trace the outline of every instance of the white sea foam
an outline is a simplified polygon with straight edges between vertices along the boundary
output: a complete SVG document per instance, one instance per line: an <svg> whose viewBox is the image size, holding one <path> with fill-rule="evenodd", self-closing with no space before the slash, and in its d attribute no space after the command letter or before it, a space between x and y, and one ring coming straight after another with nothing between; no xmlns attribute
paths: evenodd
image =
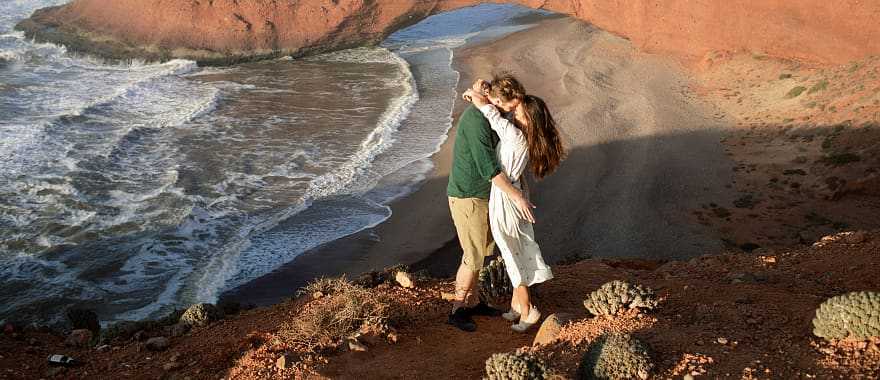
<svg viewBox="0 0 880 380"><path fill-rule="evenodd" d="M357 51L348 51L319 56L313 59L336 61L373 62L391 63L397 65L399 77L390 82L402 87L402 93L391 102L380 118L376 127L361 144L360 149L342 165L333 171L312 180L300 203L245 227L240 232L241 242L226 248L222 254L215 255L209 264L204 278L197 282L202 285L197 296L198 300L213 301L223 289L236 286L259 275L264 274L293 259L296 255L324 242L374 226L384 220L388 216L372 216L369 223L351 221L347 223L356 226L350 231L327 232L326 238L308 239L311 243L299 244L294 250L286 249L287 254L279 254L278 250L265 249L245 251L251 237L270 230L282 222L307 209L314 200L343 193L355 193L369 190L356 185L357 180L366 175L375 158L393 144L395 134L402 121L406 118L419 97L409 64L399 56L385 49L354 49Z"/></svg>

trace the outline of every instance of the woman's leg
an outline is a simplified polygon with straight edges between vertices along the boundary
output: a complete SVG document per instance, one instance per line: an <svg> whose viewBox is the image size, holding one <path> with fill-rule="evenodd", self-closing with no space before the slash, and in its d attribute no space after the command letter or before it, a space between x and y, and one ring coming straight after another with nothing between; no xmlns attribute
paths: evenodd
<svg viewBox="0 0 880 380"><path fill-rule="evenodd" d="M513 296L522 318L528 317L531 307L529 298L528 287L524 285L520 285L513 290Z"/></svg>

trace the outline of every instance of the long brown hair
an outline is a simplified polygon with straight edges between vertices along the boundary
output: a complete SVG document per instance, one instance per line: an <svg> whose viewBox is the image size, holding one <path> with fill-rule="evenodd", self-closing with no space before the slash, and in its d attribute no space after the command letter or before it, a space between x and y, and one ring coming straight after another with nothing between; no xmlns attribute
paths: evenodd
<svg viewBox="0 0 880 380"><path fill-rule="evenodd" d="M531 169L536 179L541 179L555 171L566 155L555 121L546 104L541 98L531 95L526 95L522 102L526 122L522 129L527 141Z"/></svg>

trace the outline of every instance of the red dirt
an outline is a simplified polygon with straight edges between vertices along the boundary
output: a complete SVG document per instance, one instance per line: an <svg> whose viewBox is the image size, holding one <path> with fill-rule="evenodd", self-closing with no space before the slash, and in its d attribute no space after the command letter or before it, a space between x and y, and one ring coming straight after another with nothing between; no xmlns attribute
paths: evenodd
<svg viewBox="0 0 880 380"><path fill-rule="evenodd" d="M530 349L549 360L553 369L570 378L582 354L594 338L607 331L628 331L649 344L655 352L656 378L670 378L688 373L710 377L775 378L875 378L880 374L880 341L826 343L811 335L811 320L818 305L828 297L851 291L880 289L876 269L880 263L880 230L857 237L842 235L816 246L761 254L730 253L702 257L686 262L670 262L652 269L632 269L623 261L613 261L614 267L601 260L588 260L554 268L558 278L536 290L536 302L545 314L568 311L578 318L564 328L556 342ZM513 333L501 318L477 318L478 332L467 334L444 324L448 305L440 293L452 289L450 281L442 280L423 284L413 291L384 285L375 290L394 299L394 306L408 311L409 317L398 325L399 340L396 345L374 340L366 352L297 353L278 339L277 328L304 307L304 299L246 312L172 340L172 347L162 354L145 351L141 342L128 342L104 352L64 348L60 337L32 332L0 335L2 378L36 378L48 375L44 360L49 353L65 353L86 361L86 366L64 371L55 378L172 378L211 379L223 376L239 379L316 377L323 378L480 378L484 362L492 353L512 351L530 344L536 330L524 335ZM589 318L581 303L587 293L615 278L635 282L655 289L662 299L659 309L647 315L632 313L614 318ZM285 351L302 361L295 367L280 371L274 364ZM162 368L173 361L177 366Z"/></svg>
<svg viewBox="0 0 880 380"><path fill-rule="evenodd" d="M90 34L86 37L101 45L116 41L143 48L141 54L163 49L172 57L203 59L206 52L223 56L250 56L276 53L295 54L378 42L396 29L416 22L432 14L484 2L475 0L391 1L338 0L284 2L216 0L212 1L180 0L171 2L160 0L77 0L67 6L36 14L27 30L33 31L49 26L39 37L54 40L55 26L68 35ZM631 39L635 46L647 51L671 54L692 63L703 59L706 53L714 50L747 51L822 63L845 63L880 51L880 26L875 19L880 9L880 3L865 1L832 2L815 0L725 1L675 1L510 0L494 2L514 3L570 15L590 22L601 28Z"/></svg>

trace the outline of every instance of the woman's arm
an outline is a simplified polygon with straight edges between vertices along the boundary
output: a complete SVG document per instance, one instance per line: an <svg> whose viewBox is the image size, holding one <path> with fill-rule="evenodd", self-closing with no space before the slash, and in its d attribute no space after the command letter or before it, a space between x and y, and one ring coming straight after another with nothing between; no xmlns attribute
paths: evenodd
<svg viewBox="0 0 880 380"><path fill-rule="evenodd" d="M502 172L495 176L492 180L493 185L497 187L510 197L519 211L522 218L534 224L535 220L534 215L532 211L535 207L520 190L513 186L506 175Z"/></svg>
<svg viewBox="0 0 880 380"><path fill-rule="evenodd" d="M516 140L524 138L521 131L511 122L507 119L503 117L496 107L490 103L486 97L470 88L463 94L463 98L472 102L489 122L491 129L495 131L501 140Z"/></svg>

